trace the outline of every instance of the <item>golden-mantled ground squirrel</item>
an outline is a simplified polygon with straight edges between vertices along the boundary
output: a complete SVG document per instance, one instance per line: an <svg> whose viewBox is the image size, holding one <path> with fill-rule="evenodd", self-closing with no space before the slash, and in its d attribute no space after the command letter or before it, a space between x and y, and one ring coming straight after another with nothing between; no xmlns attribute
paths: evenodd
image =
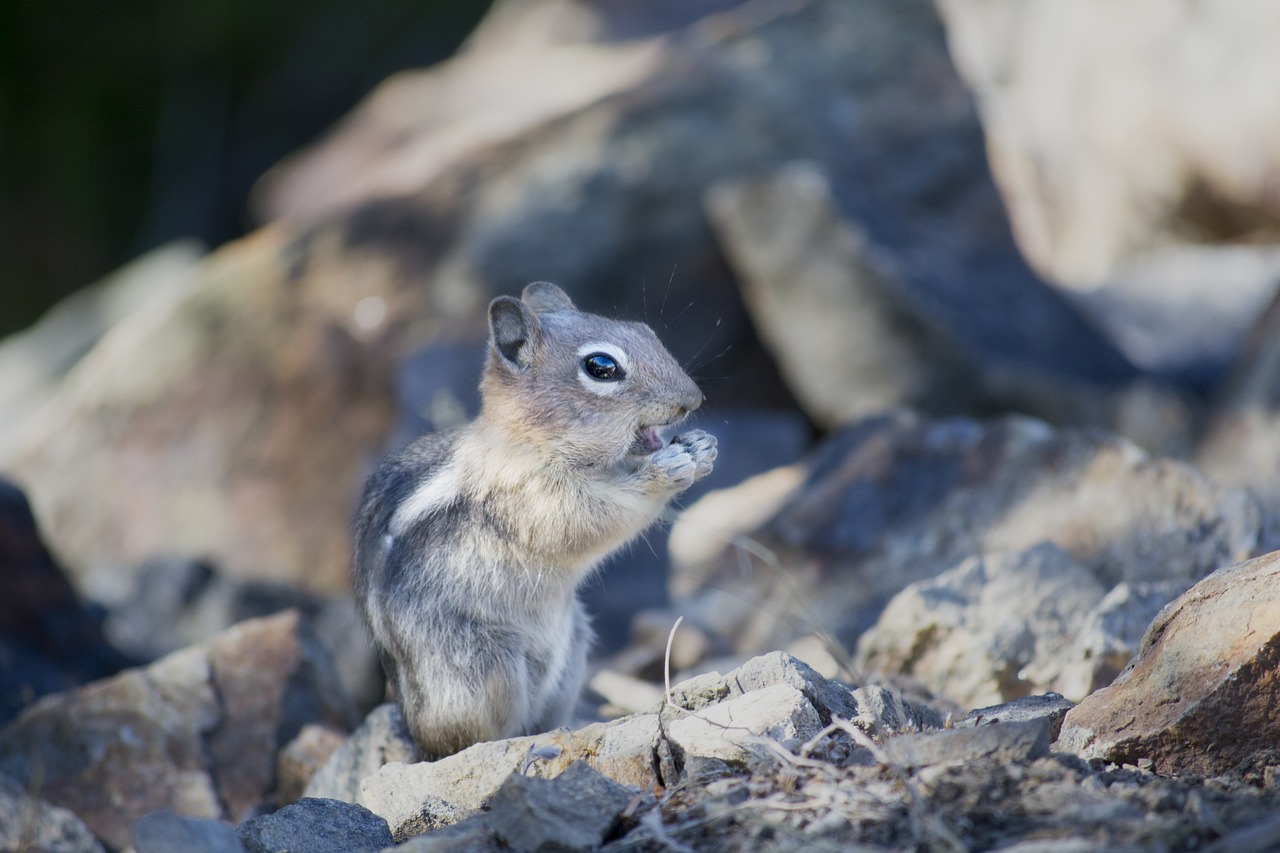
<svg viewBox="0 0 1280 853"><path fill-rule="evenodd" d="M355 589L412 734L427 759L450 754L477 742L545 731L565 723L578 697L593 632L575 590L596 566L654 522L670 500L710 472L717 453L715 437L696 429L667 440L664 433L701 404L702 393L648 326L579 312L561 289L545 282L526 286L521 298L499 297L489 305L490 342L481 384L482 413L466 427L423 437L383 462L366 485L355 529Z"/></svg>

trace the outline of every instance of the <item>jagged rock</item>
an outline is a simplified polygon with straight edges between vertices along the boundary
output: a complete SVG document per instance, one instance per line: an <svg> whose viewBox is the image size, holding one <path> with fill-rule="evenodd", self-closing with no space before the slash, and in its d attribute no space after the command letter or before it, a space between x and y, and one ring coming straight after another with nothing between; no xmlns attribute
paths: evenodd
<svg viewBox="0 0 1280 853"><path fill-rule="evenodd" d="M195 817L240 819L268 798L275 783L276 752L309 721L347 727L353 711L325 654L295 612L240 624L206 643L174 653L144 669L134 669L67 693L45 697L0 731L0 770L25 784L39 784L46 799L73 811L102 839L116 848L128 844L133 821L164 807Z"/></svg>
<svg viewBox="0 0 1280 853"><path fill-rule="evenodd" d="M291 804L302 798L311 781L332 756L348 739L346 735L328 726L316 724L305 724L296 736L280 750L277 760L275 802L281 806ZM332 797L353 802L355 797Z"/></svg>
<svg viewBox="0 0 1280 853"><path fill-rule="evenodd" d="M778 683L771 686L754 690L705 706L687 715L680 715L666 724L667 735L689 775L699 776L697 769L707 760L732 765L749 765L769 757L768 747L760 741L769 740L779 742L785 747L796 748L818 733L823 725L817 711L801 691L785 683Z"/></svg>
<svg viewBox="0 0 1280 853"><path fill-rule="evenodd" d="M1124 668L1137 650L1143 635L1162 608L1190 586L1185 579L1147 583L1122 583L1113 588L1084 619L1067 648L1062 651L1060 670L1052 685L1065 695L1082 698L1111 683Z"/></svg>
<svg viewBox="0 0 1280 853"><path fill-rule="evenodd" d="M580 760L572 764L556 778L544 779L515 774L510 775L494 796L489 821L496 836L510 849L522 853L538 853L542 851L586 851L598 849L618 822L623 812L639 792L610 780Z"/></svg>
<svg viewBox="0 0 1280 853"><path fill-rule="evenodd" d="M359 805L328 799L307 798L273 813L253 818L240 825L239 834L247 853L291 853L296 850L311 853L375 853L391 846L394 842L385 820Z"/></svg>
<svg viewBox="0 0 1280 853"><path fill-rule="evenodd" d="M386 819L396 839L400 841L437 827L457 823L485 806L511 772L534 772L550 777L561 773L574 761L582 760L620 784L647 789L658 781L654 772L654 748L658 735L658 719L655 713L624 718L607 724L593 724L574 731L558 730L541 735L478 744L439 761L412 764L390 763L361 782L359 802Z"/></svg>
<svg viewBox="0 0 1280 853"><path fill-rule="evenodd" d="M1280 646L1280 552L1275 552L1213 573L1164 609L1148 630L1133 661L1111 686L1092 694L1067 714L1056 747L1085 757L1132 764L1147 760L1154 772L1208 776L1227 772L1256 754L1273 748L1278 735L1274 710L1280 700L1280 680L1276 664Z"/></svg>
<svg viewBox="0 0 1280 853"><path fill-rule="evenodd" d="M15 485L0 477L0 573L6 593L0 599L0 723L6 722L38 697L115 673L131 661L103 637L103 614L82 600L43 542L23 492Z"/></svg>
<svg viewBox="0 0 1280 853"><path fill-rule="evenodd" d="M963 705L973 706L995 704L1042 691L1054 680L1061 665L1057 656L1068 646L1086 617L1103 598L1106 591L1090 571L1053 544L1045 543L1022 552L974 557L930 580L913 584L891 599L874 627L859 638L856 662L863 671L905 673Z"/></svg>
<svg viewBox="0 0 1280 853"><path fill-rule="evenodd" d="M304 796L356 802L359 796L361 781L390 762L411 763L417 760L417 749L398 705L388 703L375 708L366 718L334 752L306 785Z"/></svg>
<svg viewBox="0 0 1280 853"><path fill-rule="evenodd" d="M214 819L185 817L166 809L146 815L132 826L133 849L138 853L246 853L236 828L228 823Z"/></svg>
<svg viewBox="0 0 1280 853"><path fill-rule="evenodd" d="M698 676L671 688L671 702L686 711L697 712L717 703L776 685L786 685L801 694L815 710L824 725L834 715L849 719L857 714L858 709L849 689L838 683L825 679L806 664L783 652L773 652L753 658L725 675L713 672Z"/></svg>
<svg viewBox="0 0 1280 853"><path fill-rule="evenodd" d="M1036 266L1057 280L1089 284L1102 280L1117 261L1142 248L1177 242L1268 242L1280 219L1280 204L1267 189L1280 173L1280 120L1269 105L1280 100L1275 53L1268 48L1280 35L1280 18L1268 2L1206 8L1148 0L1120 9L1102 0L1068 4L1030 5L1011 0L983 3L947 0L939 4L956 65L978 98L993 168L1007 202L1021 247ZM1222 80L1259 80L1258 88L1224 94Z"/></svg>
<svg viewBox="0 0 1280 853"><path fill-rule="evenodd" d="M970 762L986 759L1007 763L1030 761L1048 755L1050 742L1048 720L1041 719L1021 722L1004 722L970 728L934 731L900 735L885 739L880 748L891 763L913 769L930 766Z"/></svg>
<svg viewBox="0 0 1280 853"><path fill-rule="evenodd" d="M415 836L397 845L394 853L501 853L506 848L496 839L486 813Z"/></svg>
<svg viewBox="0 0 1280 853"><path fill-rule="evenodd" d="M878 737L942 727L944 722L937 712L925 705L907 701L899 694L881 685L867 685L853 690L852 695L858 711L849 721L874 737Z"/></svg>
<svg viewBox="0 0 1280 853"><path fill-rule="evenodd" d="M998 723L1014 723L1040 721L1045 723L1049 742L1056 739L1065 715L1075 704L1058 693L1047 693L1018 699L998 705L971 710L955 727L965 728Z"/></svg>
<svg viewBox="0 0 1280 853"><path fill-rule="evenodd" d="M0 851L47 851L59 853L103 853L103 847L75 813L33 796L29 791L5 776L0 776Z"/></svg>
<svg viewBox="0 0 1280 853"><path fill-rule="evenodd" d="M984 424L964 419L929 420L899 412L865 420L836 433L801 463L805 480L784 496L768 495L779 511L710 558L701 550L691 561L673 547L672 597L678 611L744 653L780 646L796 636L822 629L848 644L872 625L889 599L911 583L928 580L974 555L1023 550L1049 540L1085 566L1107 590L1119 582L1195 581L1222 565L1249 557L1259 545L1261 522L1256 502L1243 490L1218 486L1187 465L1150 456L1128 441L1094 431L1056 430L1038 421L1010 417ZM671 541L682 542L681 519ZM686 518L698 518L696 506Z"/></svg>

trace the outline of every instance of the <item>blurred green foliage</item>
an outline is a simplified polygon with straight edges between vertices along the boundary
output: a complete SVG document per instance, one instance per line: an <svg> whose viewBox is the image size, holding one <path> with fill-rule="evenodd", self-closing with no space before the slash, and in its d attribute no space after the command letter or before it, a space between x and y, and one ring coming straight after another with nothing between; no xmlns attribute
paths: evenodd
<svg viewBox="0 0 1280 853"><path fill-rule="evenodd" d="M253 182L276 161L313 140L386 76L399 69L425 66L451 55L486 10L490 0L276 0L266 3L249 0L53 0L0 0L0 335L22 328L53 302L152 247L176 237L195 236L214 247L251 229L246 199Z"/></svg>

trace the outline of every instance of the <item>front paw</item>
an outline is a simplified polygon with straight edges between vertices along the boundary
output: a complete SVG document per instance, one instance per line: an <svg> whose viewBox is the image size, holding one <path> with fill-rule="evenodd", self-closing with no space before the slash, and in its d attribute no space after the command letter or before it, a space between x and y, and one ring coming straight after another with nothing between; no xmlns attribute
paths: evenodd
<svg viewBox="0 0 1280 853"><path fill-rule="evenodd" d="M704 477L712 471L714 462L718 456L717 440L714 436L702 430L693 430L688 433L674 437L672 444L682 446L695 465L694 481Z"/></svg>

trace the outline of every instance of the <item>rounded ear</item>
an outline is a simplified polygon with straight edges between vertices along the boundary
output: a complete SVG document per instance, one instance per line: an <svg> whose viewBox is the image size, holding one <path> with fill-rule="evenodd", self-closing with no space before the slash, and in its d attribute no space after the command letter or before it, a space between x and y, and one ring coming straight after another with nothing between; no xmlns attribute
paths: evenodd
<svg viewBox="0 0 1280 853"><path fill-rule="evenodd" d="M491 347L504 360L519 370L524 370L532 363L534 351L540 339L541 329L535 314L521 301L509 296L502 296L494 299L488 308Z"/></svg>
<svg viewBox="0 0 1280 853"><path fill-rule="evenodd" d="M576 310L568 295L560 288L552 283L544 282L535 282L526 286L522 293L521 300L532 310L538 314L560 311L569 311Z"/></svg>

